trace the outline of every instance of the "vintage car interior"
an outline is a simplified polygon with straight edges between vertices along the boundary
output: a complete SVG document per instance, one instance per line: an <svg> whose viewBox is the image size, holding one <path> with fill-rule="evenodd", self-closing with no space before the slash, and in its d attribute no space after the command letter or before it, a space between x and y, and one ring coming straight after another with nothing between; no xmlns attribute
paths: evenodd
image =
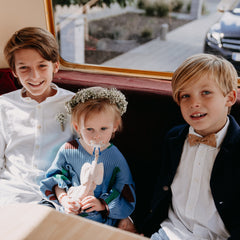
<svg viewBox="0 0 240 240"><path fill-rule="evenodd" d="M115 87L121 90L125 94L129 104L127 112L123 117L123 131L115 137L114 142L126 158L131 169L136 186L137 200L137 209L136 216L148 205L155 180L159 170L159 165L158 156L164 136L169 129L175 125L184 122L181 116L178 106L173 100L171 94L171 79L172 73L159 69L159 72L153 71L143 71L139 70L104 67L92 65L76 64L67 62L61 59L61 70L54 77L54 82L59 86L75 92L79 89L91 86ZM17 81L13 76L3 56L3 49L7 40L14 32L23 27L30 26L38 26L47 29L55 34L52 5L50 0L9 0L7 1L2 1L0 11L1 20L0 25L0 95L17 89L21 87ZM240 124L240 93L237 102L232 108L231 113ZM3 219L0 218L1 224Z"/></svg>

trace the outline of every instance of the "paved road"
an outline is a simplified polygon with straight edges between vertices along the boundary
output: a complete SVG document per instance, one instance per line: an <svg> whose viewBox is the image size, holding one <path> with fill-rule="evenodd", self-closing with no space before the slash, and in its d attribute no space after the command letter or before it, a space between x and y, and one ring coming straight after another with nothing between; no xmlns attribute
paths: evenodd
<svg viewBox="0 0 240 240"><path fill-rule="evenodd" d="M210 13L209 15L201 17L200 19L193 21L168 33L165 41L158 38L153 40L117 57L102 64L104 66L123 68L146 70L159 71L164 71L171 72L175 70L186 58L194 54L199 53L203 51L203 44L205 35L210 26L217 21L222 14L218 12L216 7L219 1L215 0L207 1L207 6Z"/></svg>

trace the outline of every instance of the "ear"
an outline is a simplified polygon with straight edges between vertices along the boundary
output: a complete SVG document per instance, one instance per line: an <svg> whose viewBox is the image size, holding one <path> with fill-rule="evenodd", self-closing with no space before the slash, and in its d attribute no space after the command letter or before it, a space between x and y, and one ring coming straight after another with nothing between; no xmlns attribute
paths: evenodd
<svg viewBox="0 0 240 240"><path fill-rule="evenodd" d="M54 63L53 64L53 72L54 74L58 72L60 65L59 61L58 61Z"/></svg>
<svg viewBox="0 0 240 240"><path fill-rule="evenodd" d="M72 124L76 132L79 133L79 127L77 123L76 122L72 122Z"/></svg>
<svg viewBox="0 0 240 240"><path fill-rule="evenodd" d="M15 78L18 78L17 73L16 75L15 71L11 70L12 73Z"/></svg>
<svg viewBox="0 0 240 240"><path fill-rule="evenodd" d="M226 96L227 99L226 104L227 107L230 107L235 104L235 103L237 99L237 95L236 90L233 90L229 92Z"/></svg>
<svg viewBox="0 0 240 240"><path fill-rule="evenodd" d="M113 129L113 133L115 133L118 129L120 122L119 121L115 121Z"/></svg>

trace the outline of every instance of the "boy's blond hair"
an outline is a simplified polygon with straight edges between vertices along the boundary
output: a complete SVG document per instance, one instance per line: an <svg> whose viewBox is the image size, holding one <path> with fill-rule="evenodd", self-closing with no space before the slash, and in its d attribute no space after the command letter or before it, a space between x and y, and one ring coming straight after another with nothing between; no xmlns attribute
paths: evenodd
<svg viewBox="0 0 240 240"><path fill-rule="evenodd" d="M4 49L4 54L7 61L9 65L13 72L15 72L15 59L14 54L17 50L24 49L35 49L45 60L50 61L54 63L58 62L59 58L59 54L58 45L53 35L48 31L38 27L28 27L21 29L13 34L11 38L8 41Z"/></svg>
<svg viewBox="0 0 240 240"><path fill-rule="evenodd" d="M235 90L237 93L238 77L237 72L231 63L225 59L209 54L196 54L186 59L177 69L174 73L172 79L172 89L173 99L179 104L180 102L179 95L182 89L186 86L193 83L198 81L202 77L206 75L209 79L213 79L217 84L225 97L230 91Z"/></svg>

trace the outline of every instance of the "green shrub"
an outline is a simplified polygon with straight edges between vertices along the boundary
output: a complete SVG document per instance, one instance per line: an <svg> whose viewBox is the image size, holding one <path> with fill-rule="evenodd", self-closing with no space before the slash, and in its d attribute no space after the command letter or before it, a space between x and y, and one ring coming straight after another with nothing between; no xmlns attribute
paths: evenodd
<svg viewBox="0 0 240 240"><path fill-rule="evenodd" d="M191 7L191 2L188 2L186 8L187 13L190 13Z"/></svg>
<svg viewBox="0 0 240 240"><path fill-rule="evenodd" d="M147 16L154 16L155 14L155 7L153 5L149 5L145 7L145 12Z"/></svg>
<svg viewBox="0 0 240 240"><path fill-rule="evenodd" d="M207 9L205 4L203 2L202 9L202 15L204 15L208 13Z"/></svg>
<svg viewBox="0 0 240 240"><path fill-rule="evenodd" d="M172 11L175 12L180 12L183 6L183 1L181 0L177 0L173 2L172 7Z"/></svg>
<svg viewBox="0 0 240 240"><path fill-rule="evenodd" d="M143 0L138 0L137 5L138 8L141 9L145 9L145 1Z"/></svg>
<svg viewBox="0 0 240 240"><path fill-rule="evenodd" d="M146 29L142 31L141 36L143 38L151 38L152 34L152 31L148 29Z"/></svg>
<svg viewBox="0 0 240 240"><path fill-rule="evenodd" d="M169 11L169 5L164 3L158 3L156 4L155 5L156 13L158 17L164 17L168 15Z"/></svg>

